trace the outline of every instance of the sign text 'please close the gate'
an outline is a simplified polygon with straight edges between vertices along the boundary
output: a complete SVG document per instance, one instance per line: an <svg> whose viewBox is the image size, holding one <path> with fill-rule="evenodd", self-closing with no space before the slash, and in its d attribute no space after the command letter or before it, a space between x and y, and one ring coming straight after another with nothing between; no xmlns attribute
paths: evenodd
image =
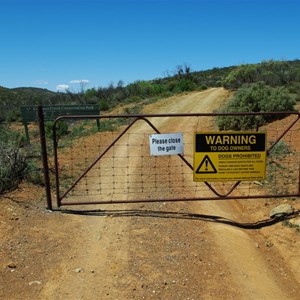
<svg viewBox="0 0 300 300"><path fill-rule="evenodd" d="M182 133L172 133L168 134L153 134L149 136L150 150L150 154L153 156L166 155L183 154L183 137Z"/></svg>

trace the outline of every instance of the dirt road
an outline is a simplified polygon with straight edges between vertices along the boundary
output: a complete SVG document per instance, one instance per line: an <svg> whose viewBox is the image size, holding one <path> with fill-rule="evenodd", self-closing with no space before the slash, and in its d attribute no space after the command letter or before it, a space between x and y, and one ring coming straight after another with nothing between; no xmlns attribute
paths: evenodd
<svg viewBox="0 0 300 300"><path fill-rule="evenodd" d="M0 199L1 233L0 299L260 299L299 299L300 291L300 251L300 237L296 230L268 220L270 207L280 204L283 200L222 201L135 204L85 207L83 211L48 212L44 208L45 204L39 196L42 190L31 186L21 186L19 190ZM145 107L145 113L186 112L210 112L217 108L228 95L222 88L209 90L170 98ZM300 209L299 200L285 200L291 202L296 209ZM167 120L164 125L172 128L172 122Z"/></svg>

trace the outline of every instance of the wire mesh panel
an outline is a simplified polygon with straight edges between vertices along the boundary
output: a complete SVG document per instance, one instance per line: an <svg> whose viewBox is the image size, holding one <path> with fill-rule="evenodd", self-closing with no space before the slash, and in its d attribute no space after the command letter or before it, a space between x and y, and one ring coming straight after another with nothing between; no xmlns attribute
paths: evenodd
<svg viewBox="0 0 300 300"><path fill-rule="evenodd" d="M298 114L288 114L276 115L282 119L263 125L260 119L263 114L242 114L234 115L239 118L241 123L248 124L246 118L255 116L256 121L254 128L239 128L241 130L265 132L267 137L268 156L266 166L266 180L260 181L193 182L194 132L218 132L224 118L233 114L178 114L168 115L160 115L92 116L62 117L57 120L54 127L57 197L59 205L133 202L174 201L188 201L214 199L252 198L263 197L294 196L299 195L299 155L300 151L299 134L300 128ZM174 155L150 155L150 147L149 136L153 134L181 132L183 139L183 153ZM58 136L57 129L61 122L66 122L71 133L65 136ZM100 131L88 133L94 119L100 119ZM81 128L84 133L80 137L71 134Z"/></svg>

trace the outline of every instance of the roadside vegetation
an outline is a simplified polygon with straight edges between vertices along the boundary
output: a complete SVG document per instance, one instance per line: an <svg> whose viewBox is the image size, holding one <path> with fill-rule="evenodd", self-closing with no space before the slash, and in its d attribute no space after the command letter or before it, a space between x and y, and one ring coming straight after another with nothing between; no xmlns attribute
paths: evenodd
<svg viewBox="0 0 300 300"><path fill-rule="evenodd" d="M166 72L165 77L147 81L138 80L125 86L121 80L116 84L112 83L108 86L88 89L82 89L79 93L65 92L52 92L46 89L28 88L22 88L10 89L0 86L0 194L12 189L24 178L35 183L42 183L42 178L38 162L30 159L31 154L39 151L26 150L23 134L14 132L10 128L11 122L21 122L20 106L27 105L99 104L101 113L112 109L119 105L132 104L125 109L124 114L135 114L139 113L143 105L159 99L186 92L199 91L214 87L222 87L232 91L233 96L224 107L220 108L219 112L257 112L280 111L294 111L295 104L300 101L300 60L288 61L275 61L271 60L256 64L251 64L221 68L216 68L204 71L193 71L189 65L178 65L173 72ZM236 117L223 117L218 119L219 130L237 130L254 128L274 120L270 118ZM73 139L86 133L95 131L95 127L88 123L83 123L76 127L72 124L74 130L69 130L70 124L61 124L58 130L60 136L69 136ZM108 120L101 123L101 130L113 130L120 124L113 124ZM47 136L51 139L52 129L50 122L46 127Z"/></svg>
<svg viewBox="0 0 300 300"><path fill-rule="evenodd" d="M0 194L3 194L16 188L20 182L24 179L34 184L43 185L43 174L40 165L40 160L39 147L37 146L25 147L26 143L23 135L18 132L12 130L7 126L2 124L0 127Z"/></svg>
<svg viewBox="0 0 300 300"><path fill-rule="evenodd" d="M283 86L273 87L267 85L263 82L256 82L258 83L245 84L240 87L229 102L224 107L219 110L219 112L275 112L294 111L294 106L296 103L296 96L290 93L287 88ZM279 118L278 115L273 115L253 116L223 116L218 118L218 126L220 130L244 130L256 128Z"/></svg>
<svg viewBox="0 0 300 300"><path fill-rule="evenodd" d="M220 108L219 112L271 112L294 111L295 104L300 101L300 60L288 62L282 61L273 61L263 62L259 64L241 65L227 75L224 81L223 86L228 89L235 91L234 95L224 107ZM218 118L218 125L221 130L230 130L251 129L265 124L274 120L279 117L272 116L256 117L227 116Z"/></svg>

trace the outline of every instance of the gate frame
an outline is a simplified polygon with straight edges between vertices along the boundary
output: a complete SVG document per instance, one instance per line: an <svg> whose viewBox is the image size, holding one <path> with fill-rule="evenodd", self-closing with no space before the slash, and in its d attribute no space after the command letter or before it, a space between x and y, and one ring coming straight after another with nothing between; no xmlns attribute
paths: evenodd
<svg viewBox="0 0 300 300"><path fill-rule="evenodd" d="M267 151L267 157L276 145L291 129L300 119L300 112L288 111L284 112L240 112L218 113L195 113L151 114L111 115L104 116L96 115L84 115L62 116L58 117L54 122L52 127L53 133L54 159L57 207L64 205L78 205L101 204L139 203L164 202L174 202L182 201L186 202L191 201L216 200L256 199L267 198L298 197L300 197L300 161L299 164L298 187L298 192L291 194L287 193L278 195L268 194L263 195L231 196L230 195L242 181L235 182L227 193L223 195L219 193L211 186L209 182L202 182L218 197L198 197L190 199L180 198L151 199L146 200L142 199L130 200L99 201L91 202L74 202L62 203L62 200L93 167L117 142L138 120L144 120L156 133L160 134L160 131L146 118L165 117L208 117L231 116L260 116L264 115L279 116L288 116L293 115L298 116L287 127L270 147ZM58 146L57 139L56 124L61 120L76 119L74 120L93 119L99 120L104 119L115 119L118 118L133 119L132 121L118 136L82 174L61 197L60 195L59 184L58 155ZM182 154L177 154L186 164L193 172L193 167L185 158ZM256 128L259 129L259 123Z"/></svg>

